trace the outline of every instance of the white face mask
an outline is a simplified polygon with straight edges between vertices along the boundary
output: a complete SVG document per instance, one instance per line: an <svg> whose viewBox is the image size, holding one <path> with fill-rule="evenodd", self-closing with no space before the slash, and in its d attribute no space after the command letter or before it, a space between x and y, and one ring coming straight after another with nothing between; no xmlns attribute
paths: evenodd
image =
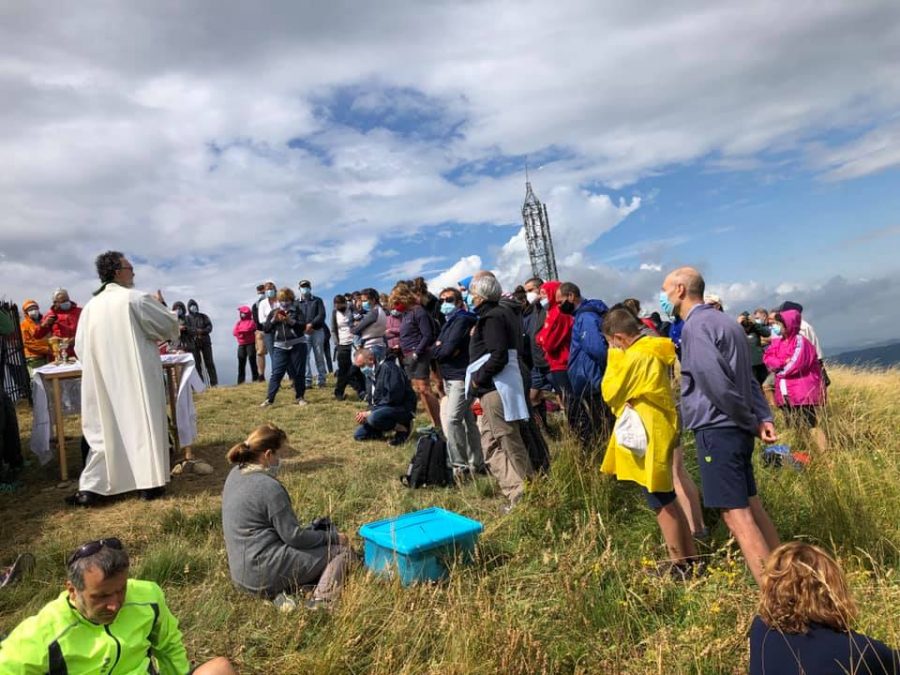
<svg viewBox="0 0 900 675"><path fill-rule="evenodd" d="M40 311L36 309L32 309L27 312L28 316L34 320L38 320L40 316Z"/></svg>
<svg viewBox="0 0 900 675"><path fill-rule="evenodd" d="M539 297L538 293L531 291L530 291L526 293L526 298L528 303L531 304L535 303L538 299Z"/></svg>
<svg viewBox="0 0 900 675"><path fill-rule="evenodd" d="M277 477L280 470L281 462L280 464L280 459L276 459L276 463L270 465L266 467L266 473L273 477Z"/></svg>

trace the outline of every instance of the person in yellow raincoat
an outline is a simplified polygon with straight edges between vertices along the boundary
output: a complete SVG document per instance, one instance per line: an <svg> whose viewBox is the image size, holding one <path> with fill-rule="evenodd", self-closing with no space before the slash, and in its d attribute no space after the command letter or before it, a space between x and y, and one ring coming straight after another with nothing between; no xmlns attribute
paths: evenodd
<svg viewBox="0 0 900 675"><path fill-rule="evenodd" d="M676 359L674 346L670 339L642 336L640 322L626 308L612 308L603 320L603 333L611 348L601 386L603 397L618 419L628 405L639 415L647 437L647 447L643 456L619 444L615 433L611 436L601 468L602 472L616 476L619 481L632 481L641 486L649 506L655 513L671 559L661 566L661 570L684 578L693 572L697 553L686 517L677 501L673 483L673 452L678 442L677 415L672 391L670 374Z"/></svg>

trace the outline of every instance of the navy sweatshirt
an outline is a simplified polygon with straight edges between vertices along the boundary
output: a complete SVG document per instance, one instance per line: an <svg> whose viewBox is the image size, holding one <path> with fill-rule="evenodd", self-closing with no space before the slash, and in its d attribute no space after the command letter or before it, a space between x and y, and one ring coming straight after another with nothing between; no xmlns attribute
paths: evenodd
<svg viewBox="0 0 900 675"><path fill-rule="evenodd" d="M464 310L457 310L448 316L446 322L442 328L432 355L437 360L442 378L449 381L465 380L465 372L469 363L469 351L470 331L477 321L477 315Z"/></svg>
<svg viewBox="0 0 900 675"><path fill-rule="evenodd" d="M420 357L426 356L428 351L434 343L436 338L431 317L420 305L415 305L403 314L399 333L400 347L404 355L415 353Z"/></svg>
<svg viewBox="0 0 900 675"><path fill-rule="evenodd" d="M847 673L857 673L861 675L893 675L900 672L900 652L893 650L883 643L852 631L844 633L819 624L811 624L809 631L802 634L786 634L769 628L758 615L753 621L750 632L750 675L843 675Z"/></svg>

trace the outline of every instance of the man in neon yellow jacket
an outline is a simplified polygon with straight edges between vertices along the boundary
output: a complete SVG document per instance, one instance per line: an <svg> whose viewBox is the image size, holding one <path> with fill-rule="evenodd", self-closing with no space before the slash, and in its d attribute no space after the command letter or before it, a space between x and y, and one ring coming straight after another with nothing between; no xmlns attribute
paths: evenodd
<svg viewBox="0 0 900 675"><path fill-rule="evenodd" d="M672 468L673 452L678 442L678 423L670 376L676 357L673 343L669 339L642 336L641 324L628 309L617 307L609 311L603 321L603 334L611 347L601 389L604 398L618 419L628 405L639 415L647 437L647 449L642 455L619 444L615 433L611 436L601 468L602 472L616 476L618 480L635 482L642 488L649 507L655 512L671 559L660 568L682 578L692 574L696 560L696 550L687 520L677 501L674 489Z"/></svg>
<svg viewBox="0 0 900 675"><path fill-rule="evenodd" d="M128 578L129 558L120 541L111 538L89 542L80 547L69 557L66 590L56 599L44 606L39 613L23 621L0 645L0 675L109 675L132 675L154 673L161 675L235 675L228 659L219 657L191 670L177 621L168 608L162 590L156 583Z"/></svg>

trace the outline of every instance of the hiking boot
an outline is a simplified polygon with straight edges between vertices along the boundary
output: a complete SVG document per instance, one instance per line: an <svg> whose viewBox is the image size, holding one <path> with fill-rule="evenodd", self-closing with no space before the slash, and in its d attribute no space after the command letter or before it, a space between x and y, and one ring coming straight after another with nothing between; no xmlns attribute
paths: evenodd
<svg viewBox="0 0 900 675"><path fill-rule="evenodd" d="M409 431L397 431L392 438L388 441L388 445L396 447L399 446L404 445L407 441L409 439L410 433Z"/></svg>
<svg viewBox="0 0 900 675"><path fill-rule="evenodd" d="M157 499L163 496L165 492L165 488L163 486L159 486L159 487L141 490L138 491L140 499L144 501L152 501Z"/></svg>
<svg viewBox="0 0 900 675"><path fill-rule="evenodd" d="M65 498L65 502L70 505L76 506L89 507L98 505L105 501L105 496L92 492L80 490Z"/></svg>

